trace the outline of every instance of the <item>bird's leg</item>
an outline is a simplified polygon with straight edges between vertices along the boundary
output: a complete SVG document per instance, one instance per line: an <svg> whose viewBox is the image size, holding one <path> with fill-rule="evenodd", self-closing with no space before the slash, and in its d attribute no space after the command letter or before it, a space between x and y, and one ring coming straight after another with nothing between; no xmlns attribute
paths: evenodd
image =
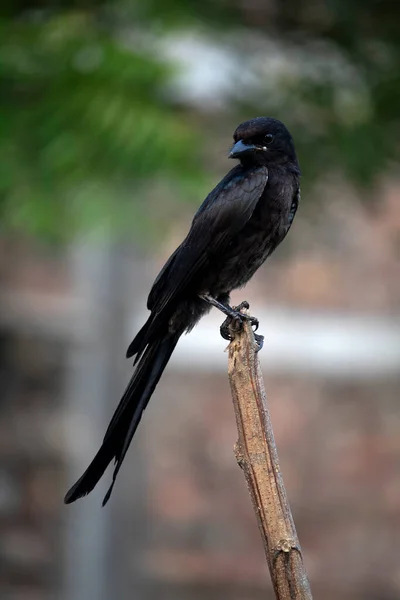
<svg viewBox="0 0 400 600"><path fill-rule="evenodd" d="M241 314L236 308L232 308L231 306L224 304L208 294L200 294L199 297L208 303L217 308L222 312L228 317L232 318L236 318L245 317L245 315Z"/></svg>
<svg viewBox="0 0 400 600"><path fill-rule="evenodd" d="M231 336L229 333L229 328L235 320L239 326L245 320L251 321L251 325L255 327L256 332L260 323L255 317L241 313L242 308L247 309L250 307L247 301L243 301L240 305L233 307L222 303L208 294L202 294L198 297L217 308L227 316L227 318L221 326L220 331L223 338L227 340L231 340ZM262 345L261 340L262 336L257 336L256 340L261 349Z"/></svg>

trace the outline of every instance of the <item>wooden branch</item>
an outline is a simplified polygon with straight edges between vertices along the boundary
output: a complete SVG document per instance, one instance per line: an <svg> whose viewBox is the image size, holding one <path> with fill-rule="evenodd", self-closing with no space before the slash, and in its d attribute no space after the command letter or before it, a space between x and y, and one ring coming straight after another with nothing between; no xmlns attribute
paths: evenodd
<svg viewBox="0 0 400 600"><path fill-rule="evenodd" d="M228 326L233 339L229 346L229 358L228 371L238 431L238 441L235 447L236 458L239 466L243 469L261 534L275 594L278 600L312 600L312 596L303 562L301 550L282 477L269 413L264 385L253 332L250 322L246 321L243 327L237 332L237 323L233 322ZM241 310L249 315L248 310Z"/></svg>

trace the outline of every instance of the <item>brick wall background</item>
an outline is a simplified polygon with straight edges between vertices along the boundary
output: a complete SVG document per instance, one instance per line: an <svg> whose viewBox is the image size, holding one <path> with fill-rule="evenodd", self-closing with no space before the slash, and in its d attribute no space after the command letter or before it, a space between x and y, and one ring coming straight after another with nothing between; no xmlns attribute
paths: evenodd
<svg viewBox="0 0 400 600"><path fill-rule="evenodd" d="M100 259L96 285L104 285L105 292L93 294L83 268L79 284L69 253L57 255L24 239L1 241L0 285L0 597L5 600L90 600L96 598L209 598L263 599L270 587L261 543L242 475L231 453L236 435L226 374L218 370L171 364L150 405L122 469L111 504L104 510L99 510L100 492L69 509L61 501L75 469L88 463L131 370L123 359L130 331L129 313L143 306L142 300L164 254L155 263L136 255L129 249L118 250L118 261ZM264 373L282 468L315 598L387 600L400 596L400 574L397 545L400 534L400 370L355 376L309 371L295 372L283 362L278 370L269 370L265 361ZM335 197L324 199L316 216L310 217L306 206L286 245L248 287L236 295L266 310L278 307L288 314L299 309L308 328L315 314L386 319L397 331L400 299L399 258L400 205L398 187L387 184L379 208L348 202L339 186Z"/></svg>

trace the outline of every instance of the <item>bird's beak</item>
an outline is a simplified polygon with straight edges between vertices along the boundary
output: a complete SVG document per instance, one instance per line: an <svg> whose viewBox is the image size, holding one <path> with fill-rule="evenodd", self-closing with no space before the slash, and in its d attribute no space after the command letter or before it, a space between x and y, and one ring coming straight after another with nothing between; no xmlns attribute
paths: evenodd
<svg viewBox="0 0 400 600"><path fill-rule="evenodd" d="M255 145L249 144L250 145L245 144L242 140L240 140L234 144L229 154L229 158L239 158L245 154L247 153L256 151L258 149Z"/></svg>

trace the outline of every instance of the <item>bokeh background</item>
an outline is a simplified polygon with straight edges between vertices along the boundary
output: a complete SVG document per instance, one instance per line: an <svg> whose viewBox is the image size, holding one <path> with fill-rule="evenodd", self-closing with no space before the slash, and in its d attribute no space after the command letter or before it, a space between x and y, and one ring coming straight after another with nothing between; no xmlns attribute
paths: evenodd
<svg viewBox="0 0 400 600"><path fill-rule="evenodd" d="M234 294L234 301L248 299L267 339L261 357L282 468L315 598L327 600L393 600L400 597L400 183L398 162L400 130L400 4L389 0L231 0L150 0L6 2L0 8L0 593L2 600L220 599L249 600L272 597L263 550L242 475L232 455L236 432L226 372L227 357L218 332L222 317L214 311L191 335L182 340L149 406L123 466L111 502L104 510L99 507L111 473L87 499L65 508L62 495L91 460L132 370L124 351L146 315L145 301L150 285L166 258L186 234L194 210L231 165L227 153L236 124L256 115L281 117L294 135L303 172L301 208L287 240L245 290Z"/></svg>

